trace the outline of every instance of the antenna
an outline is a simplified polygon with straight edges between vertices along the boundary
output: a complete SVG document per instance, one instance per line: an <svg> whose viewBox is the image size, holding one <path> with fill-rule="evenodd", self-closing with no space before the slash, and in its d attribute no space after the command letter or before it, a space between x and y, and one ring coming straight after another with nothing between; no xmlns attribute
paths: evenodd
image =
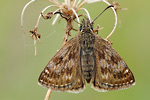
<svg viewBox="0 0 150 100"><path fill-rule="evenodd" d="M109 8L111 7L115 7L112 5L110 5L104 9L103 12L100 13L91 23L92 23L104 12ZM71 19L71 17L70 17L65 14L61 13L60 11L56 12L55 11L54 15L57 14L63 15L68 18L69 18L70 21ZM73 19L76 23L82 25L80 23Z"/></svg>
<svg viewBox="0 0 150 100"><path fill-rule="evenodd" d="M110 5L104 9L103 12L102 12L90 23L93 23L101 14L109 8L111 7L115 7L112 5Z"/></svg>
<svg viewBox="0 0 150 100"><path fill-rule="evenodd" d="M71 19L72 18L67 15L60 12L55 12L54 15L57 14L63 15L68 18L69 18L70 21ZM76 23L82 25L80 23L73 19Z"/></svg>

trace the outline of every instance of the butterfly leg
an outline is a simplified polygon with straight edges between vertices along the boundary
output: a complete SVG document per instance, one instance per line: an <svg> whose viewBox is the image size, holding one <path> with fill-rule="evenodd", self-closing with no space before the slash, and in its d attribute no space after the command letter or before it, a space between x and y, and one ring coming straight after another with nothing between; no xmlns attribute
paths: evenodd
<svg viewBox="0 0 150 100"><path fill-rule="evenodd" d="M94 29L93 30L94 33L98 34L98 31L104 28L102 26L100 29L100 25L96 25L98 26Z"/></svg>
<svg viewBox="0 0 150 100"><path fill-rule="evenodd" d="M97 28L96 28L92 31L97 34L98 34L99 29L100 31L100 26L98 24Z"/></svg>

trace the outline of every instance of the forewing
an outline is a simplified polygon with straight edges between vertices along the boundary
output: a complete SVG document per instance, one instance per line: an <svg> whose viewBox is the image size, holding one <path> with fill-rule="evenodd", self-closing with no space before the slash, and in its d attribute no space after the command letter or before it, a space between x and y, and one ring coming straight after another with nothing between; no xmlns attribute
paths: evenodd
<svg viewBox="0 0 150 100"><path fill-rule="evenodd" d="M39 84L47 88L49 88L53 90L63 91L76 92L80 92L80 90L83 90L85 86L83 78L81 74L80 63L80 47L78 41L78 37L75 37L66 43L56 54L49 62L40 75L39 80L38 79Z"/></svg>
<svg viewBox="0 0 150 100"><path fill-rule="evenodd" d="M128 67L124 60L122 59L118 53L114 50L109 42L105 40L98 36L96 36L95 43L95 52L94 50L95 58L95 66L96 64L95 74L92 81L92 87L97 90L102 92L110 90L118 90L130 87L135 84L135 82L134 77L131 71Z"/></svg>

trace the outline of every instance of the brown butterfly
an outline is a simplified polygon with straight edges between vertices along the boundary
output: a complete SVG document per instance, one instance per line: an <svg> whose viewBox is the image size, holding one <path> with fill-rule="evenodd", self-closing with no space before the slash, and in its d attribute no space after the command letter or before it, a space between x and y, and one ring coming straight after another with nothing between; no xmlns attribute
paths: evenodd
<svg viewBox="0 0 150 100"><path fill-rule="evenodd" d="M41 86L52 89L52 90L65 91L75 92L77 93L85 89L85 83L92 83L92 88L93 88L98 91L102 92L112 90L118 90L128 88L135 84L135 80L133 75L131 71L128 67L124 60L121 57L112 47L110 42L97 35L93 30L93 26L87 18L87 20L83 19L80 29L79 35L69 40L55 55L49 62L45 68L40 75L38 81Z"/></svg>

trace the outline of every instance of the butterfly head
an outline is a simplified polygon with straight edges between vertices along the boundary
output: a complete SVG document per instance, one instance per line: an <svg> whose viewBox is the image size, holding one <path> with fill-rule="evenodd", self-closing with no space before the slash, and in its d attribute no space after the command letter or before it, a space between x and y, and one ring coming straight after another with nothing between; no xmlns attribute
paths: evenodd
<svg viewBox="0 0 150 100"><path fill-rule="evenodd" d="M103 12L101 12L91 23L90 21L87 17L87 19L83 19L81 25L80 23L76 22L79 24L80 24L80 31L82 32L86 32L93 31L93 24L96 19L105 11L109 8L111 7L115 7L113 5L109 5L108 7L103 10Z"/></svg>
<svg viewBox="0 0 150 100"><path fill-rule="evenodd" d="M81 24L80 25L80 31L82 32L86 32L93 31L93 25L91 24L89 19L87 18L88 19L83 19Z"/></svg>

